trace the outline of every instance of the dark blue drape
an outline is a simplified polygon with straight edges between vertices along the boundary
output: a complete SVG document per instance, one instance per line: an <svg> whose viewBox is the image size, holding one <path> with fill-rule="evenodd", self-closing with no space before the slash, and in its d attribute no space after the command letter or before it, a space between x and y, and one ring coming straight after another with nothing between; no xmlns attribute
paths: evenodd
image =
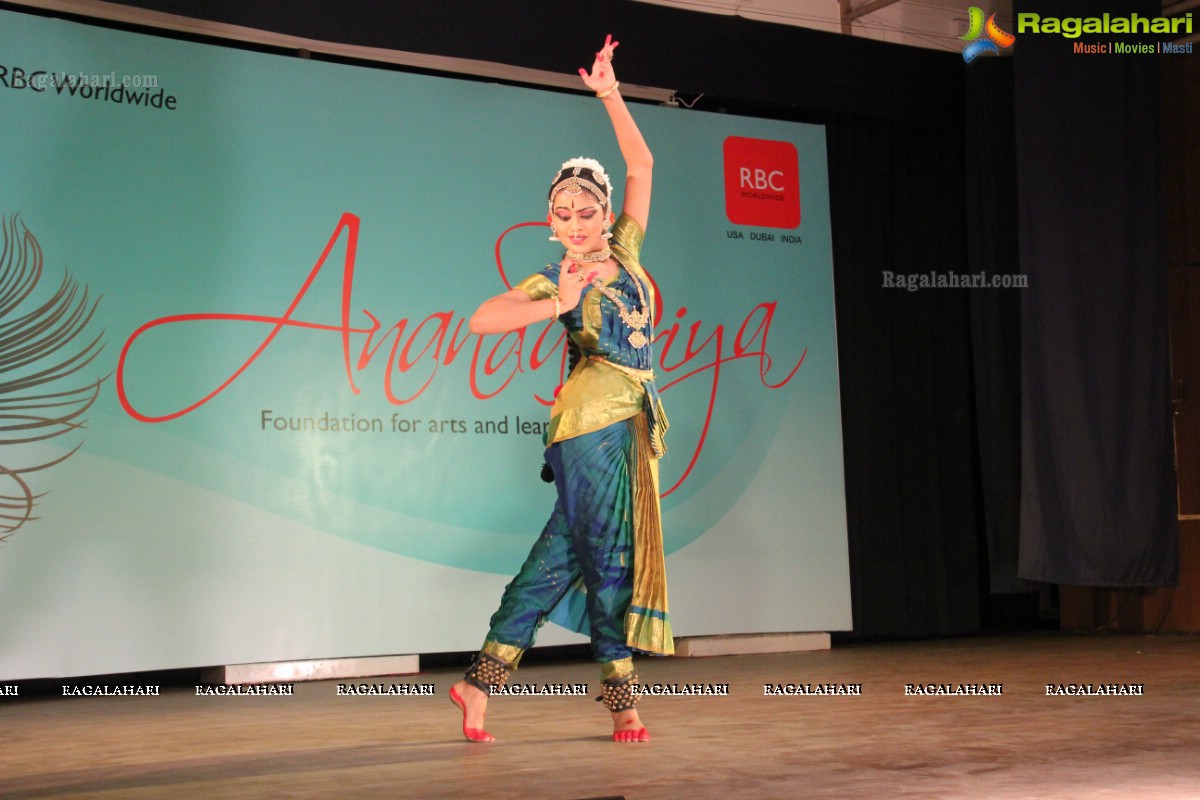
<svg viewBox="0 0 1200 800"><path fill-rule="evenodd" d="M1178 579L1178 556L1163 238L1161 140L1161 60L1165 55L1075 54L1071 40L1057 35L1018 35L1014 68L1019 207L1020 263L1031 285L1021 296L1022 462L1019 575L1024 578L1067 584L1109 586L1170 585ZM1019 3L1015 11L1062 17L1093 17L1101 6L1087 0ZM1102 5L1109 15L1155 17L1162 13L1158 2L1116 0ZM1084 35L1079 41L1159 41L1172 37L1154 35Z"/></svg>

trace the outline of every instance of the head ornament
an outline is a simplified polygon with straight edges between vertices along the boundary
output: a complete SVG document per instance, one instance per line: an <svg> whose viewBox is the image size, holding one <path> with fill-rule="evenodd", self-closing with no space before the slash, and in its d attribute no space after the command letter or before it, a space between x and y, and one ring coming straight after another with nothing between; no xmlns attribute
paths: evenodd
<svg viewBox="0 0 1200 800"><path fill-rule="evenodd" d="M592 193L602 205L606 219L611 216L612 210L612 185L602 165L596 159L577 157L564 162L555 177L550 189L548 197L549 210L552 215L554 200L559 193L564 191L573 196L578 195L585 191Z"/></svg>

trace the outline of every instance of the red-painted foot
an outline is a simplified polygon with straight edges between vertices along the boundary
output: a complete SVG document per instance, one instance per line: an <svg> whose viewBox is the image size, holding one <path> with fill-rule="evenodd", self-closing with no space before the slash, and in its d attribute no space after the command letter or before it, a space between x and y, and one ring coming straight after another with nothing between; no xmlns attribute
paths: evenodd
<svg viewBox="0 0 1200 800"><path fill-rule="evenodd" d="M495 741L495 738L485 730L479 728L467 727L466 720L467 711L465 702L452 686L449 693L451 701L463 712L463 735L469 741L475 743L486 743Z"/></svg>
<svg viewBox="0 0 1200 800"><path fill-rule="evenodd" d="M640 728L616 731L612 735L613 742L647 742L651 739L648 730L644 727Z"/></svg>

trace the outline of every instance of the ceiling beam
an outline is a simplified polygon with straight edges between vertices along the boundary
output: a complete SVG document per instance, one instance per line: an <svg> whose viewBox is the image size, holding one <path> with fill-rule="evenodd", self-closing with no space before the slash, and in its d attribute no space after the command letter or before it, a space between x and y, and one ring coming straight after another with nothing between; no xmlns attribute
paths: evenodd
<svg viewBox="0 0 1200 800"><path fill-rule="evenodd" d="M845 29L854 21L894 4L900 0L870 0L854 7L849 0L839 0L842 13L843 32L849 32Z"/></svg>
<svg viewBox="0 0 1200 800"><path fill-rule="evenodd" d="M16 4L51 11L186 34L198 35L289 50L302 55L313 54L500 80L567 90L581 91L578 76L478 60L434 55L311 39L240 26L158 12L121 4L94 0L12 0ZM675 92L671 89L622 83L621 95L672 105Z"/></svg>

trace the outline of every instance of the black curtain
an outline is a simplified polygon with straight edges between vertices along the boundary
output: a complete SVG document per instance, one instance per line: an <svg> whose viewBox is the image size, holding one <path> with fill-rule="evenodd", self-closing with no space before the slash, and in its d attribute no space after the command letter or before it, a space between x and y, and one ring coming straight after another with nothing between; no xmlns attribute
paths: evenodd
<svg viewBox="0 0 1200 800"><path fill-rule="evenodd" d="M968 293L962 289L907 290L885 287L885 276L967 272L963 201L963 134L961 101L949 102L943 113L925 122L849 119L831 119L828 129L835 272L855 633L865 636L921 636L978 631L980 621L980 531L970 319Z"/></svg>
<svg viewBox="0 0 1200 800"><path fill-rule="evenodd" d="M1020 497L1020 299L1027 288L970 289L971 340L978 443L978 474L987 548L987 584L993 594L1027 591L1038 587L1018 577ZM1019 275L1012 58L978 58L966 68L966 165L965 204L969 272L988 276Z"/></svg>
<svg viewBox="0 0 1200 800"><path fill-rule="evenodd" d="M1019 35L1014 59L1019 189L1020 262L1032 286L1022 293L1022 462L1020 575L1029 579L1069 584L1109 586L1171 585L1178 580L1178 552L1163 251L1161 135L1161 60L1169 55L1074 54L1071 41L1058 35ZM1087 0L1021 3L1017 11L1059 17L1094 16L1097 6ZM1113 16L1159 16L1162 7L1152 0L1111 0L1102 9ZM1159 41L1167 36L1084 36L1082 41Z"/></svg>

